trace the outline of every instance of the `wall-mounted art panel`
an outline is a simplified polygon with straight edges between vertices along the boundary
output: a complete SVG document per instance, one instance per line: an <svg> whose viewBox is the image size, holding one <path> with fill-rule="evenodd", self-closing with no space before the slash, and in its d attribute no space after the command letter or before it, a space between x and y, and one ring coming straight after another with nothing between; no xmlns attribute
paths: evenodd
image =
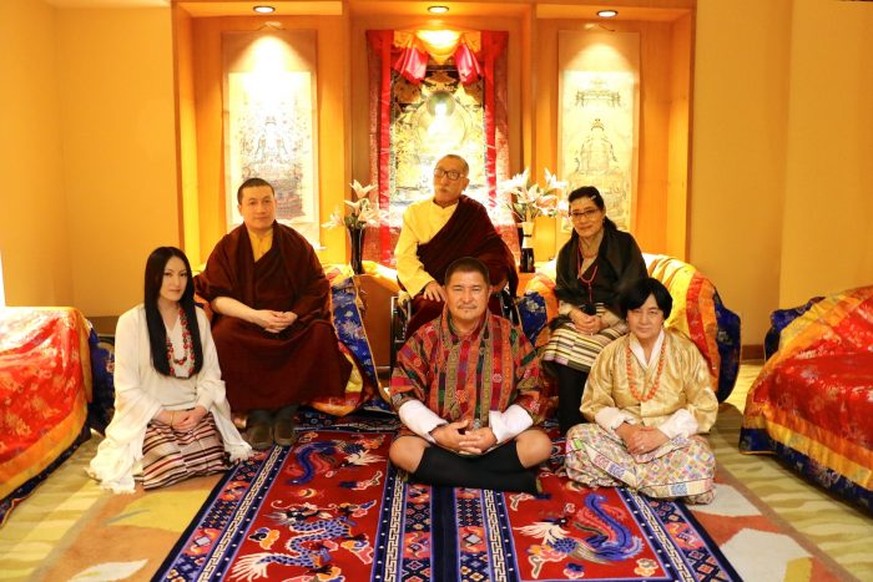
<svg viewBox="0 0 873 582"><path fill-rule="evenodd" d="M317 162L316 75L315 31L271 31L267 33L223 33L222 39L225 68L224 102L224 133L227 230L243 222L237 208L236 192L240 184L248 178L260 177L274 185L277 201L277 220L295 228L314 246L319 247L319 218Z"/></svg>
<svg viewBox="0 0 873 582"><path fill-rule="evenodd" d="M599 189L606 203L608 216L623 230L630 230L637 179L639 66L639 35L635 33L596 33L581 31L561 31L559 37L559 137L559 173L568 183L568 191L583 185L594 185Z"/></svg>

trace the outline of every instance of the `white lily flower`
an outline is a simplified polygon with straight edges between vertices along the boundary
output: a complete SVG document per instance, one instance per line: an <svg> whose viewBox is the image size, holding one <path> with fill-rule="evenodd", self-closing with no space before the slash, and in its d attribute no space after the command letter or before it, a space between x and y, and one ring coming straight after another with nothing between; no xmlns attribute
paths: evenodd
<svg viewBox="0 0 873 582"><path fill-rule="evenodd" d="M375 189L375 185L371 184L366 186L361 185L356 179L350 185L355 193L357 199L366 198L371 190Z"/></svg>
<svg viewBox="0 0 873 582"><path fill-rule="evenodd" d="M352 209L352 214L355 215L360 211L360 205L363 200L353 201L348 200L344 200L344 203Z"/></svg>
<svg viewBox="0 0 873 582"><path fill-rule="evenodd" d="M513 192L527 187L529 172L526 168L525 171L515 175L501 183L501 188Z"/></svg>
<svg viewBox="0 0 873 582"><path fill-rule="evenodd" d="M555 195L547 194L539 197L536 201L537 206L543 209L550 209L555 207L557 202L557 198Z"/></svg>
<svg viewBox="0 0 873 582"><path fill-rule="evenodd" d="M527 204L535 204L542 194L542 193L538 184L533 184L527 189L522 191L523 193L520 198L520 202Z"/></svg>
<svg viewBox="0 0 873 582"><path fill-rule="evenodd" d="M567 183L558 179L556 175L552 174L549 169L545 168L546 187L544 188L537 183L529 184L530 171L527 167L523 172L502 183L502 188L509 198L505 203L507 207L519 221L529 221L541 215L552 216L556 214L558 206L558 198L557 193L567 188Z"/></svg>
<svg viewBox="0 0 873 582"><path fill-rule="evenodd" d="M369 205L365 208L364 208L358 217L360 221L369 225L375 226L379 224L380 214L379 210L371 205Z"/></svg>
<svg viewBox="0 0 873 582"><path fill-rule="evenodd" d="M548 168L545 168L545 175L547 187L546 186L546 191L562 190L561 191L566 189L568 185L568 182L559 180L557 176L551 173Z"/></svg>
<svg viewBox="0 0 873 582"><path fill-rule="evenodd" d="M328 221L320 225L324 228L333 228L337 227L344 226L344 221L342 215L340 214L339 207L335 207L335 210L331 214Z"/></svg>

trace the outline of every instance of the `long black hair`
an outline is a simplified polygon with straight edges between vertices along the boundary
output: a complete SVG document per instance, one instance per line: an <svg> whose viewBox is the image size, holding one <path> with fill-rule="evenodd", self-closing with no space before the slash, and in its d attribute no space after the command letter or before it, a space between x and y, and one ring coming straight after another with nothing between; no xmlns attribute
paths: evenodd
<svg viewBox="0 0 873 582"><path fill-rule="evenodd" d="M175 247L166 246L155 249L148 257L145 270L144 285L144 302L153 366L160 374L171 376L166 344L167 339L165 326L158 308L158 301L167 263L173 257L179 257L183 262L189 277L179 302L186 316L195 360L192 375L197 374L203 367L203 352L194 299L194 285L189 261L183 251Z"/></svg>

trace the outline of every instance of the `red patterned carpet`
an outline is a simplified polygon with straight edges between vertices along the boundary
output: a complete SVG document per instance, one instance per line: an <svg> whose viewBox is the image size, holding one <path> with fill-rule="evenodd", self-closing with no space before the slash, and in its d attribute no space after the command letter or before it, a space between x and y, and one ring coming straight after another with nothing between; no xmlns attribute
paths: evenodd
<svg viewBox="0 0 873 582"><path fill-rule="evenodd" d="M472 489L431 487L406 483L387 462L387 452L393 430L385 416L360 416L330 427L325 417L310 414L305 420L309 427L293 449L275 447L233 470L217 486L154 579L159 580L285 580L289 581L492 580L740 580L738 575L704 529L682 503L650 501L628 491L611 489L587 490L555 474L562 460L558 443L551 464L542 470L543 493L537 496Z"/></svg>

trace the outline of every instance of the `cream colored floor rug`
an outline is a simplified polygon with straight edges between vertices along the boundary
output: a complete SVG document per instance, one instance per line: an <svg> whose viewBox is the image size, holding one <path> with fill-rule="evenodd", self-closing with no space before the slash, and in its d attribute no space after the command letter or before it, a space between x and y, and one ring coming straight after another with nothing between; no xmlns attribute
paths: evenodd
<svg viewBox="0 0 873 582"><path fill-rule="evenodd" d="M798 547L768 537L762 538L746 532L738 536L732 547L722 548L728 558L732 560L737 553L761 554L760 567L789 560L789 556L819 552L845 569L848 578L873 582L873 553L870 549L873 538L873 517L861 512L801 478L771 456L741 455L737 447L747 391L762 368L760 364L742 364L736 387L730 398L721 406L717 423L710 436L719 464L733 476L741 487L752 494L748 497L766 513L784 521L797 532ZM805 576L803 570L782 566L786 576L779 577L778 572L752 570L739 572L748 580L784 580L793 582L816 579ZM725 496L711 507L717 508Z"/></svg>

